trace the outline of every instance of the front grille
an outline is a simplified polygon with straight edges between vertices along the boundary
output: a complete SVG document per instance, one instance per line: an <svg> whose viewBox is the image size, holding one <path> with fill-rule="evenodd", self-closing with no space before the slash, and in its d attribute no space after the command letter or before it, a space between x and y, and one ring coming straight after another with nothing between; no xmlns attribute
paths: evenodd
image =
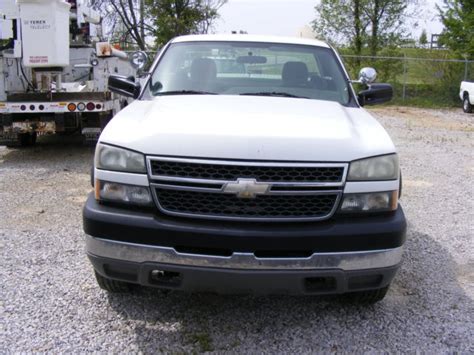
<svg viewBox="0 0 474 355"><path fill-rule="evenodd" d="M254 219L317 219L329 216L333 210L338 198L338 193L330 193L310 195L264 195L258 196L254 199L241 199L234 195L230 194L164 189L156 186L155 191L161 209L172 214L239 218Z"/></svg>
<svg viewBox="0 0 474 355"><path fill-rule="evenodd" d="M313 183L338 183L342 182L344 174L344 167L340 166L335 167L307 166L265 166L243 165L237 164L233 165L213 163L212 164L177 161L155 160L150 160L151 171L153 176L186 178L227 181L234 181L240 178L252 178L262 182Z"/></svg>
<svg viewBox="0 0 474 355"><path fill-rule="evenodd" d="M154 157L148 157L147 160L152 189L155 201L161 212L170 215L197 218L220 219L251 221L317 221L330 218L335 211L343 191L348 164L342 163L322 163L252 162Z"/></svg>

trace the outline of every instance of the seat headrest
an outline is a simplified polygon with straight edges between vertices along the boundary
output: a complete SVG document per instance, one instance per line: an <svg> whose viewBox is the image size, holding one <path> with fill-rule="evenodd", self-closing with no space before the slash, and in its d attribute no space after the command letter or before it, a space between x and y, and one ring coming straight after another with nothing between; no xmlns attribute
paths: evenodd
<svg viewBox="0 0 474 355"><path fill-rule="evenodd" d="M195 58L192 63L190 70L190 74L191 80L196 81L209 81L215 79L217 76L217 68L216 64L212 59L206 58Z"/></svg>
<svg viewBox="0 0 474 355"><path fill-rule="evenodd" d="M283 82L287 85L303 85L308 83L308 79L309 73L307 66L304 62L291 61L284 64L282 75Z"/></svg>

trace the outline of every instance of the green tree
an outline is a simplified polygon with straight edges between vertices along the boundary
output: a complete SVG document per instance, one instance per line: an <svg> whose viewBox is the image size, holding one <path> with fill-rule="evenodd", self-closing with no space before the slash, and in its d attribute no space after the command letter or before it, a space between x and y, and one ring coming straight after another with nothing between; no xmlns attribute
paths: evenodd
<svg viewBox="0 0 474 355"><path fill-rule="evenodd" d="M380 48L396 45L400 43L406 35L406 30L405 25L408 14L408 10L409 4L413 1L407 0L373 0L367 2L363 8L365 14L369 20L370 26L370 33L368 42L371 56L375 56Z"/></svg>
<svg viewBox="0 0 474 355"><path fill-rule="evenodd" d="M111 41L120 43L125 49L133 49L138 48L142 50L147 50L146 36L151 29L145 19L143 0L94 0L94 8L101 13L103 24L108 33L109 38Z"/></svg>
<svg viewBox="0 0 474 355"><path fill-rule="evenodd" d="M367 0L322 0L318 6L316 6L317 17L313 22L313 28L318 35L337 46L348 45L354 50L355 54L360 55L362 51L363 44L366 42L367 28L369 24L367 19L363 14L361 2L365 4Z"/></svg>
<svg viewBox="0 0 474 355"><path fill-rule="evenodd" d="M207 33L218 16L218 9L225 4L227 0L146 0L146 6L150 24L153 29L152 34L155 38L156 47L160 47L176 36L191 34Z"/></svg>
<svg viewBox="0 0 474 355"><path fill-rule="evenodd" d="M444 45L453 50L460 55L466 55L470 58L474 58L474 1L470 0L444 0L444 7L438 7L438 9L440 16L445 28L440 37L439 42Z"/></svg>
<svg viewBox="0 0 474 355"><path fill-rule="evenodd" d="M103 22L112 40L120 43L127 49L137 48L144 50L149 49L150 38L155 37L155 44L159 47L175 36L187 34L206 33L211 29L214 22L218 17L218 11L228 0L94 0L94 7L99 10L103 18Z"/></svg>
<svg viewBox="0 0 474 355"><path fill-rule="evenodd" d="M428 42L427 33L425 29L423 29L419 39L419 45L420 43L421 47L425 47L426 46Z"/></svg>
<svg viewBox="0 0 474 355"><path fill-rule="evenodd" d="M387 46L392 46L398 44L406 36L406 30L405 26L407 18L412 12L417 10L410 9L409 5L416 2L418 0L321 0L321 3L316 7L317 17L313 23L313 27L316 32L325 39L337 45L348 45L354 50L355 54L360 55L365 47L369 48L370 54L375 56L380 48Z"/></svg>

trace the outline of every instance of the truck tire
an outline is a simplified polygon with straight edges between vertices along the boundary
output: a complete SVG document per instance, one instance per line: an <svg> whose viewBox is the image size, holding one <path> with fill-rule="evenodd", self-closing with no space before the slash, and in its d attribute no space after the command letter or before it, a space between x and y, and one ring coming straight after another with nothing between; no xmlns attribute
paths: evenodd
<svg viewBox="0 0 474 355"><path fill-rule="evenodd" d="M469 96L468 94L464 94L463 103L463 111L466 113L471 113L473 112L473 108L469 100Z"/></svg>
<svg viewBox="0 0 474 355"><path fill-rule="evenodd" d="M19 135L19 137L20 145L23 147L32 146L36 144L37 137L37 133L35 132L31 133L26 133Z"/></svg>
<svg viewBox="0 0 474 355"><path fill-rule="evenodd" d="M356 303L369 304L373 304L382 300L385 296L390 286L387 286L379 289L363 291L355 292L347 294L347 297L350 302Z"/></svg>
<svg viewBox="0 0 474 355"><path fill-rule="evenodd" d="M113 293L127 293L131 291L131 287L132 285L126 282L120 281L115 280L107 278L101 275L95 271L95 276L98 284L100 288L108 292Z"/></svg>

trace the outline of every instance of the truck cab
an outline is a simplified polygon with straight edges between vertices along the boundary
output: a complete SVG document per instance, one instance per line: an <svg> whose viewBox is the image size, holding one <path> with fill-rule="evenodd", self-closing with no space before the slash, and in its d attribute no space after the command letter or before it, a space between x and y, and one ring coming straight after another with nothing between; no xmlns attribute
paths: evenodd
<svg viewBox="0 0 474 355"><path fill-rule="evenodd" d="M83 213L87 252L100 286L110 292L126 291L135 284L174 290L232 293L347 294L362 302L376 302L384 297L401 263L406 227L405 217L398 200L401 192L399 160L395 147L385 130L362 106L391 100L392 90L388 84L374 84L376 71L364 67L358 80L366 88L357 94L337 52L326 43L309 39L240 35L200 35L179 37L165 45L152 66L145 86L118 76L109 78L109 89L137 99L115 116L100 136L95 155L94 188L87 201ZM233 63L221 71L214 58Z"/></svg>

